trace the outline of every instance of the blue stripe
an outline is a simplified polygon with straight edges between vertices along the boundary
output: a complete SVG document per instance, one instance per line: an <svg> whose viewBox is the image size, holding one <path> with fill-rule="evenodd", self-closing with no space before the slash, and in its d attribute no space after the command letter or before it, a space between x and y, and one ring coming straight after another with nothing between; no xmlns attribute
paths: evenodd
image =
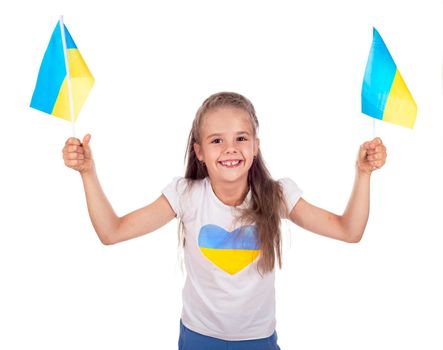
<svg viewBox="0 0 443 350"><path fill-rule="evenodd" d="M377 30L373 27L373 40L366 68L362 88L362 112L377 119L382 119L387 100L389 95L396 71L396 66L383 40Z"/></svg>
<svg viewBox="0 0 443 350"><path fill-rule="evenodd" d="M68 49L77 49L77 47L67 28L68 27L64 26L65 32L65 37L67 48Z"/></svg>
<svg viewBox="0 0 443 350"><path fill-rule="evenodd" d="M66 72L60 26L58 22L52 34L52 35L41 64L34 92L32 97L30 106L47 113L51 114L59 93L62 84L66 76ZM65 25L65 33L67 48L77 48Z"/></svg>
<svg viewBox="0 0 443 350"><path fill-rule="evenodd" d="M227 231L221 227L209 224L202 227L200 230L198 242L200 247L204 248L227 249L259 250L259 246L256 237L256 227L251 225L238 228L231 232Z"/></svg>

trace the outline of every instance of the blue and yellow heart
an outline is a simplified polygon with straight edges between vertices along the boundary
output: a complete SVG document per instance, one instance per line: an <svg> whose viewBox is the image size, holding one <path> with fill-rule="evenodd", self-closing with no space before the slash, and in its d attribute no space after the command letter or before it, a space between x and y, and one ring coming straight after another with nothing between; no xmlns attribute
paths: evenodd
<svg viewBox="0 0 443 350"><path fill-rule="evenodd" d="M198 240L199 248L203 255L207 258L214 264L226 272L232 275L240 271L248 265L252 263L260 253L260 249L256 237L256 229L254 225L243 226L230 232L217 225L208 224L201 227Z"/></svg>

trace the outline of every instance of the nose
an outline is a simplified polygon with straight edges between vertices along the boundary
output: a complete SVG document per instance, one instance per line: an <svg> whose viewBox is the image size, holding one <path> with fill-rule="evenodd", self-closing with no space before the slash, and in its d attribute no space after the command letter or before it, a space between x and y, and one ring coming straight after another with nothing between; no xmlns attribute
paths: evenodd
<svg viewBox="0 0 443 350"><path fill-rule="evenodd" d="M232 142L226 142L225 144L226 146L224 152L226 154L237 153L237 150L234 143Z"/></svg>

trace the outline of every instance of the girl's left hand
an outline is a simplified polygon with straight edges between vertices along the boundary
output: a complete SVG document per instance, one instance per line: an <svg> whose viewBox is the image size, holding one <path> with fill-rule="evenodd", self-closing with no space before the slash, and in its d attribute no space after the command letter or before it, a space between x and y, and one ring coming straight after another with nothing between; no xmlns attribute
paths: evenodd
<svg viewBox="0 0 443 350"><path fill-rule="evenodd" d="M386 148L383 143L381 139L377 137L371 141L366 142L361 145L360 148L357 160L357 170L362 173L371 174L375 170L379 169L385 164L387 155Z"/></svg>

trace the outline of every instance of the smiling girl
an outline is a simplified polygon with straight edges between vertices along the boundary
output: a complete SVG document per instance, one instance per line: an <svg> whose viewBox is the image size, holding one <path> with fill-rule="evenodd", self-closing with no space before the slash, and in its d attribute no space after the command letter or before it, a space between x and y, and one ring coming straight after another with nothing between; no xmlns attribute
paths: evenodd
<svg viewBox="0 0 443 350"><path fill-rule="evenodd" d="M373 171L382 167L386 159L386 148L379 138L361 144L357 157L355 182L347 207L342 215L337 215L312 205L301 197L302 192L291 179L273 180L262 158L257 134L259 125L253 105L248 99L236 93L221 92L207 98L196 114L189 137L186 171L184 178L175 178L162 192L161 196L153 203L121 217L116 215L100 186L96 173L90 145L91 135L84 136L83 143L74 138L68 139L63 149L64 162L67 166L80 172L85 191L89 215L100 240L105 244L113 244L152 232L175 218L179 219L182 231L187 275L183 290L183 307L180 324L179 350L259 349L278 349L275 327L275 264L281 265L281 240L280 223L282 218L288 219L303 228L322 235L347 242L359 242L362 236L369 216L370 179Z"/></svg>

